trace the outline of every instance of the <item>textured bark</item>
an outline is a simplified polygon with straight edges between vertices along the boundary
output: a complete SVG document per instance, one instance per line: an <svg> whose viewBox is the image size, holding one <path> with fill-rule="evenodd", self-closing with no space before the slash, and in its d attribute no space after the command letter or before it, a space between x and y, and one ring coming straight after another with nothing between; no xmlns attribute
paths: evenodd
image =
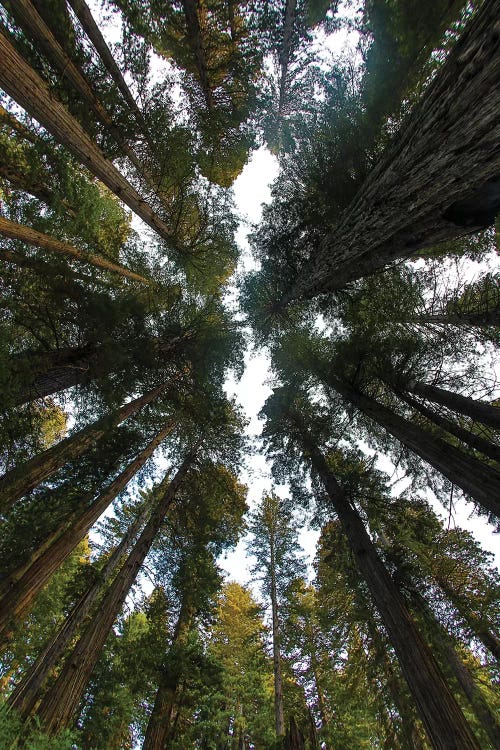
<svg viewBox="0 0 500 750"><path fill-rule="evenodd" d="M347 499L341 487L329 469L325 459L310 437L305 426L296 414L294 418L298 426L304 450L310 458L312 466L321 479L332 505L338 516L361 574L365 581L381 617L422 720L432 746L436 750L451 750L472 749L479 750L479 746L440 671L430 651L422 639L400 596L396 586L383 564L368 534L358 513Z"/></svg>
<svg viewBox="0 0 500 750"><path fill-rule="evenodd" d="M500 463L500 446L466 429L437 413L403 392L396 391L397 395L411 407L423 415L429 421L457 438L471 448L480 452L495 461Z"/></svg>
<svg viewBox="0 0 500 750"><path fill-rule="evenodd" d="M153 709L150 715L143 742L142 750L164 750L167 746L167 741L172 738L173 723L176 695L181 677L180 670L174 666L169 670L164 670L161 675ZM176 647L184 642L188 635L194 613L192 608L183 601L176 624L170 648Z"/></svg>
<svg viewBox="0 0 500 750"><path fill-rule="evenodd" d="M8 702L8 708L16 710L23 720L27 719L31 714L41 696L46 681L57 665L65 651L88 618L96 601L100 598L110 581L113 574L124 560L128 549L139 532L147 517L147 511L143 510L131 525L120 543L113 552L94 581L73 608L55 635L46 645L26 674L10 696Z"/></svg>
<svg viewBox="0 0 500 750"><path fill-rule="evenodd" d="M202 32L198 12L198 6L196 0L182 0L182 5L186 21L187 30L188 34L187 41L194 55L197 70L199 79L207 107L210 110L214 108L213 93L210 84L208 72L208 67L202 37Z"/></svg>
<svg viewBox="0 0 500 750"><path fill-rule="evenodd" d="M90 10L84 0L68 0L68 1L79 20L83 29L96 50L102 62L129 106L140 128L143 135L147 138L149 134L144 118L110 50L94 19Z"/></svg>
<svg viewBox="0 0 500 750"><path fill-rule="evenodd" d="M287 77L290 58L291 48L296 8L296 0L286 0L283 28L283 38L279 58L279 62L281 69L281 73L278 108L278 118L283 117L285 103L287 84Z"/></svg>
<svg viewBox="0 0 500 750"><path fill-rule="evenodd" d="M144 284L153 284L152 280L134 272L123 266L112 262L104 257L78 248L70 244L38 231L24 225L18 224L0 216L0 234L11 239L34 245L50 252L54 252L71 258L81 263L87 264Z"/></svg>
<svg viewBox="0 0 500 750"><path fill-rule="evenodd" d="M467 667L457 653L454 643L447 632L435 616L428 604L418 591L414 590L411 593L411 600L415 610L429 627L430 631L434 635L441 650L444 662L449 672L456 680L476 717L489 739L494 749L500 750L500 726L489 706L476 684L472 675Z"/></svg>
<svg viewBox="0 0 500 750"><path fill-rule="evenodd" d="M271 528L270 533L270 566L271 590L272 620L273 664L274 680L275 731L278 738L285 736L285 728L283 698L283 685L281 669L280 640L279 623L276 580L275 539L273 530Z"/></svg>
<svg viewBox="0 0 500 750"><path fill-rule="evenodd" d="M92 526L133 477L152 455L154 451L172 430L175 423L172 421L167 424L148 445L108 486L90 506L84 508L80 515L68 526L66 522L61 531L48 547L42 545L40 555L36 550L29 563L12 572L2 580L0 591L0 643L11 638L13 624L21 619L30 609L36 596L50 579L53 574L86 535Z"/></svg>
<svg viewBox="0 0 500 750"><path fill-rule="evenodd" d="M427 462L480 504L489 512L500 517L500 473L481 461L464 453L453 445L435 436L392 411L382 404L358 391L346 382L330 375L325 381L342 396L367 416L376 422L417 455Z"/></svg>
<svg viewBox="0 0 500 750"><path fill-rule="evenodd" d="M100 608L73 649L56 681L44 697L36 712L44 729L49 733L54 733L71 725L73 717L112 626L144 561L157 534L179 487L193 463L196 446L186 457L176 474L167 487L162 487L161 496L147 524L126 561L120 570L101 604Z"/></svg>
<svg viewBox="0 0 500 750"><path fill-rule="evenodd" d="M68 150L146 223L164 239L169 240L171 236L170 228L153 210L136 191L133 187L104 155L75 119L58 100L54 98L46 84L18 53L3 33L0 33L0 86L22 107L33 117L60 143L65 146Z"/></svg>
<svg viewBox="0 0 500 750"><path fill-rule="evenodd" d="M410 392L446 407L455 412L471 418L481 423L494 429L500 430L500 407L494 406L486 402L476 400L441 388L436 386L420 382L414 382L407 385L406 387Z"/></svg>
<svg viewBox="0 0 500 750"><path fill-rule="evenodd" d="M284 746L285 750L305 750L305 745L304 738L302 734L298 728L293 714L290 718L290 723L286 735L284 742Z"/></svg>
<svg viewBox="0 0 500 750"><path fill-rule="evenodd" d="M500 206L500 72L499 36L500 0L485 0L414 109L341 218L338 226L324 238L311 261L303 267L300 275L281 301L282 306L293 299L308 298L342 288L350 281L371 274L395 260L411 256L415 251L483 228L492 224Z"/></svg>
<svg viewBox="0 0 500 750"><path fill-rule="evenodd" d="M5 513L15 502L52 475L69 461L75 459L102 438L106 432L117 426L157 398L169 385L165 383L138 398L132 400L113 413L105 416L65 439L0 477L0 512Z"/></svg>

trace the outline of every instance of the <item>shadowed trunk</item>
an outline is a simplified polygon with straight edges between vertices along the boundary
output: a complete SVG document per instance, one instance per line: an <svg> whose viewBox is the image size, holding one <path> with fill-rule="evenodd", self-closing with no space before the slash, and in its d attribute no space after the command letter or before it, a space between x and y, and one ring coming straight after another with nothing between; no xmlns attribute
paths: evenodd
<svg viewBox="0 0 500 750"><path fill-rule="evenodd" d="M469 447L480 452L495 461L500 463L500 446L490 441L485 439L453 422L427 407L417 400L412 398L407 394L396 390L395 393L412 408L420 413L429 421L455 437Z"/></svg>
<svg viewBox="0 0 500 750"><path fill-rule="evenodd" d="M500 473L486 464L471 456L400 416L382 404L358 391L345 381L332 375L324 379L326 383L367 416L379 424L398 440L427 462L480 504L490 513L500 516Z"/></svg>
<svg viewBox="0 0 500 750"><path fill-rule="evenodd" d="M134 272L123 266L112 262L102 256L82 250L70 244L38 231L24 225L18 224L0 216L0 234L6 237L39 247L45 250L63 255L84 264L90 265L135 281L145 284L153 284L152 280Z"/></svg>
<svg viewBox="0 0 500 750"><path fill-rule="evenodd" d="M208 69L205 51L203 46L202 33L198 12L198 6L196 0L182 0L182 5L186 21L187 32L187 41L194 55L200 83L207 107L211 111L214 107L213 94L210 83L208 73Z"/></svg>
<svg viewBox="0 0 500 750"><path fill-rule="evenodd" d="M430 651L422 639L401 598L398 590L382 562L368 534L358 513L348 500L335 477L329 469L326 460L309 435L307 429L298 415L293 413L292 418L298 428L304 452L309 456L312 466L321 479L332 505L337 514L361 574L366 583L386 629L434 750L479 750L479 746L440 671Z"/></svg>
<svg viewBox="0 0 500 750"><path fill-rule="evenodd" d="M56 667L60 659L82 626L88 619L94 604L105 590L113 574L122 563L131 544L146 520L148 509L144 509L130 526L122 540L113 552L94 581L73 608L54 637L47 644L11 695L8 701L8 707L18 712L24 721L32 712L39 700L48 677Z"/></svg>
<svg viewBox="0 0 500 750"><path fill-rule="evenodd" d="M15 502L52 475L68 462L75 459L98 441L109 431L153 401L166 389L168 384L165 383L140 397L130 401L112 414L108 414L81 430L73 434L21 465L17 466L0 477L0 512L5 513Z"/></svg>
<svg viewBox="0 0 500 750"><path fill-rule="evenodd" d="M494 429L500 430L500 407L452 392L436 386L420 382L412 382L406 385L406 389L414 394L446 407L452 411L469 417L476 421L481 423Z"/></svg>
<svg viewBox="0 0 500 750"><path fill-rule="evenodd" d="M270 565L271 589L272 624L273 660L274 684L275 727L277 738L285 737L285 728L283 698L283 685L281 667L280 642L276 579L276 560L275 537L272 527L270 530Z"/></svg>
<svg viewBox="0 0 500 750"><path fill-rule="evenodd" d="M287 85L287 77L290 58L292 38L295 18L296 4L296 0L286 0L283 28L283 37L279 57L279 62L281 69L281 74L279 92L278 115L280 121L284 113Z"/></svg>
<svg viewBox="0 0 500 750"><path fill-rule="evenodd" d="M101 604L99 610L91 621L68 657L56 681L43 698L36 712L43 727L50 735L71 725L74 715L105 642L127 596L161 526L178 489L193 463L199 442L186 457L171 482L166 486L161 486L160 498L149 520L129 556L117 575Z"/></svg>
<svg viewBox="0 0 500 750"><path fill-rule="evenodd" d="M417 250L479 230L492 224L500 207L500 141L497 134L500 121L500 61L498 38L498 19L500 15L500 0L486 0L469 22L462 35L406 120L381 159L372 171L343 215L337 228L324 237L311 261L302 268L291 289L283 295L281 306L295 299L306 299L342 288L349 282L373 273L397 259L409 257Z"/></svg>
<svg viewBox="0 0 500 750"><path fill-rule="evenodd" d="M177 664L171 664L171 668L162 671L160 682L156 695L154 706L149 719L142 746L142 750L164 750L167 746L167 741L171 734L176 695L181 677L181 672ZM183 600L170 647L172 649L185 642L188 635L194 613L191 607Z"/></svg>
<svg viewBox="0 0 500 750"><path fill-rule="evenodd" d="M45 128L57 141L63 145L86 167L162 238L167 240L171 239L171 230L144 200L126 179L103 154L77 121L51 93L47 85L33 69L28 65L11 44L4 33L0 33L0 84L9 95Z"/></svg>
<svg viewBox="0 0 500 750"><path fill-rule="evenodd" d="M71 526L66 521L63 527L52 535L50 546L43 544L40 549L34 552L28 564L24 564L18 569L9 574L2 582L0 590L0 643L11 638L13 625L18 621L30 610L35 598L54 573L85 536L101 515L152 455L154 451L172 430L175 423L172 421L167 424L148 445L108 486L90 506L85 508L75 520L76 510L71 519Z"/></svg>

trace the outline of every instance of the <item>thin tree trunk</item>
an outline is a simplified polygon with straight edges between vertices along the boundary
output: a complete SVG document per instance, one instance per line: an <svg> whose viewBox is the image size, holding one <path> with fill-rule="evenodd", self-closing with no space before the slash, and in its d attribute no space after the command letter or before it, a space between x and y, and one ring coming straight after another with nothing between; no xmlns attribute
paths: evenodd
<svg viewBox="0 0 500 750"><path fill-rule="evenodd" d="M40 698L45 684L49 676L57 666L60 659L82 626L87 620L94 605L106 588L113 574L124 560L128 549L143 525L148 514L148 509L143 509L131 525L120 543L112 553L95 580L79 600L54 636L47 644L34 663L10 696L8 702L9 708L16 711L24 721L32 712Z"/></svg>
<svg viewBox="0 0 500 750"><path fill-rule="evenodd" d="M133 187L104 155L75 119L51 93L47 85L24 60L15 49L4 34L0 32L0 84L9 95L45 128L56 140L67 148L84 165L161 237L167 240L171 240L171 230L164 221L160 219Z"/></svg>
<svg viewBox="0 0 500 750"><path fill-rule="evenodd" d="M396 391L394 392L412 408L420 413L429 421L454 436L469 447L480 452L495 461L500 463L500 446L497 445L464 428L425 406L421 403L404 392Z"/></svg>
<svg viewBox="0 0 500 750"><path fill-rule="evenodd" d="M104 66L108 72L127 103L134 116L144 137L148 140L149 136L148 129L142 113L137 104L98 26L95 21L89 8L84 0L68 0L69 3L76 15L84 31L96 50Z"/></svg>
<svg viewBox="0 0 500 750"><path fill-rule="evenodd" d="M11 221L0 216L0 233L6 237L39 247L50 252L54 252L69 257L78 262L93 266L129 279L148 285L153 284L153 280L136 273L121 265L114 263L103 256L82 250L66 242L23 225Z"/></svg>
<svg viewBox="0 0 500 750"><path fill-rule="evenodd" d="M434 750L455 750L470 749L479 750L479 746L440 671L430 651L422 639L399 594L398 590L382 562L355 508L350 504L337 480L329 469L325 459L309 435L305 426L298 415L293 415L301 436L303 449L310 458L313 467L321 479L334 509L338 516L361 574L366 582L382 619L427 732Z"/></svg>
<svg viewBox="0 0 500 750"><path fill-rule="evenodd" d="M480 504L489 512L500 517L500 473L481 461L464 453L457 448L407 420L380 403L358 391L346 382L330 375L326 380L329 385L364 414L379 424L398 440L427 462Z"/></svg>
<svg viewBox="0 0 500 750"><path fill-rule="evenodd" d="M271 587L272 623L273 657L274 685L275 725L276 734L278 738L284 737L286 732L285 728L283 698L283 685L281 669L280 640L277 596L276 577L275 544L274 532L271 528L270 539L270 565Z"/></svg>
<svg viewBox="0 0 500 750"><path fill-rule="evenodd" d="M59 43L46 23L30 0L15 0L7 5L18 24L33 41L42 48L48 58L71 83L98 118L108 129L111 135L151 190L156 193L156 180L145 169L144 162L134 151L127 141L122 132L115 124L112 117L95 94L84 74Z"/></svg>
<svg viewBox="0 0 500 750"><path fill-rule="evenodd" d="M416 318L414 322L421 323L426 323L459 326L468 326L484 328L485 327L500 327L500 308L492 310L473 312L458 312L427 314L421 315Z"/></svg>
<svg viewBox="0 0 500 750"><path fill-rule="evenodd" d="M95 422L73 434L26 462L10 470L0 478L0 512L5 513L15 502L52 475L69 461L76 458L101 439L107 432L135 414L145 406L153 401L163 393L169 384L165 383L140 397L132 400L111 414L107 414Z"/></svg>
<svg viewBox="0 0 500 750"><path fill-rule="evenodd" d="M207 107L211 111L214 107L213 94L210 83L208 73L208 69L205 51L203 46L202 33L198 12L198 6L196 0L182 0L182 5L186 21L187 31L187 41L194 55L200 83Z"/></svg>
<svg viewBox="0 0 500 750"><path fill-rule="evenodd" d="M153 709L150 715L143 742L142 750L163 750L167 747L167 743L172 725L176 694L181 676L181 672L176 664L171 670L163 671L157 692ZM191 607L183 600L170 647L172 649L186 640L194 613Z"/></svg>
<svg viewBox="0 0 500 750"><path fill-rule="evenodd" d="M412 393L439 404L448 408L452 411L469 417L478 422L497 430L500 430L500 407L494 406L487 402L479 401L444 389L439 387L421 382L411 382L406 385L406 389Z"/></svg>
<svg viewBox="0 0 500 750"><path fill-rule="evenodd" d="M304 266L289 291L282 296L281 306L295 299L304 299L343 288L350 281L373 273L397 259L409 257L417 250L479 230L492 224L500 206L500 140L498 131L500 123L500 63L498 29L500 0L485 0L468 24L462 35L377 165L372 171L343 215L337 228L325 236L312 260Z"/></svg>
<svg viewBox="0 0 500 750"><path fill-rule="evenodd" d="M296 0L286 0L283 28L283 38L279 58L279 62L281 69L278 110L278 117L279 121L283 117L287 86L287 78L290 56L295 17L296 5Z"/></svg>
<svg viewBox="0 0 500 750"><path fill-rule="evenodd" d="M162 487L161 496L147 524L126 561L115 578L98 611L68 657L56 681L43 698L36 712L42 726L51 735L71 725L74 715L92 672L100 656L101 651L117 616L161 526L178 489L193 463L197 445L187 455L174 477L167 487Z"/></svg>
<svg viewBox="0 0 500 750"><path fill-rule="evenodd" d="M431 633L434 634L441 649L443 659L449 670L456 680L473 711L479 723L485 732L495 750L500 750L500 726L489 706L476 684L472 675L467 667L457 653L453 642L449 635L435 616L428 604L419 592L413 588L410 595L412 602L423 621L427 623Z"/></svg>
<svg viewBox="0 0 500 750"><path fill-rule="evenodd" d="M72 515L72 522L70 526L65 522L62 529L54 533L52 542L47 548L46 544L41 545L41 555L38 550L34 552L28 564L24 564L7 576L2 582L0 589L0 643L9 639L12 635L12 626L22 618L30 609L35 598L54 573L80 542L110 504L151 456L155 450L171 431L175 423L171 421L163 428L148 445L108 486L91 505L85 508L76 519Z"/></svg>

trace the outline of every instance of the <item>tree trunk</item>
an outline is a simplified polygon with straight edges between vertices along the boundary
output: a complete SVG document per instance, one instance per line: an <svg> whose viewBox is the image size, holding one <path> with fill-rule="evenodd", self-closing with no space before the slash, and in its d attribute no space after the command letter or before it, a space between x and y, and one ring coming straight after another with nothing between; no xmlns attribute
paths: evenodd
<svg viewBox="0 0 500 750"><path fill-rule="evenodd" d="M71 725L75 713L92 672L100 656L101 651L117 616L161 526L178 489L192 465L197 445L184 460L172 481L165 487L161 486L161 496L147 524L126 561L116 577L101 604L99 610L91 621L68 657L56 681L41 701L36 713L45 731L51 735Z"/></svg>
<svg viewBox="0 0 500 750"><path fill-rule="evenodd" d="M298 426L304 451L310 458L312 466L322 480L333 508L338 516L361 574L366 583L383 622L433 747L437 750L451 750L472 749L479 750L479 746L440 671L430 651L422 639L402 601L397 588L383 564L368 534L358 513L347 499L341 487L329 469L325 459L310 437L305 426L297 414L292 417Z"/></svg>
<svg viewBox="0 0 500 750"><path fill-rule="evenodd" d="M418 401L412 398L407 393L396 391L394 392L412 408L420 413L429 421L455 437L470 448L478 451L495 461L500 463L500 446L464 428L434 411L428 408Z"/></svg>
<svg viewBox="0 0 500 750"><path fill-rule="evenodd" d="M287 84L287 78L291 47L295 18L296 4L296 0L286 0L283 28L283 38L279 58L279 62L281 69L281 73L279 93L278 116L279 121L283 116L284 112Z"/></svg>
<svg viewBox="0 0 500 750"><path fill-rule="evenodd" d="M304 738L302 734L298 728L293 714L290 719L290 723L289 728L286 734L284 745L285 750L305 750Z"/></svg>
<svg viewBox="0 0 500 750"><path fill-rule="evenodd" d="M427 314L419 316L414 320L418 323L425 323L459 326L468 326L484 328L485 327L500 327L500 308L495 309L475 312L458 312Z"/></svg>
<svg viewBox="0 0 500 750"><path fill-rule="evenodd" d="M10 696L8 702L9 708L16 711L24 721L30 716L39 700L48 677L55 669L60 659L82 626L87 620L94 605L106 588L113 574L123 561L128 549L146 520L148 514L147 509L142 511L131 525L120 543L113 552L94 581L73 608L57 633L48 643Z"/></svg>
<svg viewBox="0 0 500 750"><path fill-rule="evenodd" d="M379 424L398 440L427 462L480 504L489 512L500 517L500 473L481 461L464 453L457 448L407 420L380 403L358 391L346 382L330 375L325 381L342 396L367 416Z"/></svg>
<svg viewBox="0 0 500 750"><path fill-rule="evenodd" d="M437 619L428 604L418 591L413 589L410 594L412 603L415 607L416 611L427 624L431 632L435 637L440 648L445 663L449 671L453 675L470 705L479 723L488 737L495 750L500 750L500 726L478 687L476 685L473 677L469 670L457 653L453 642L448 633Z"/></svg>
<svg viewBox="0 0 500 750"><path fill-rule="evenodd" d="M45 128L60 143L65 147L149 226L165 240L171 240L171 230L164 221L160 219L133 187L104 155L75 119L60 102L55 99L46 84L18 53L3 33L0 33L0 84L9 95Z"/></svg>
<svg viewBox="0 0 500 750"><path fill-rule="evenodd" d="M409 257L417 250L479 230L492 224L500 206L500 140L498 132L500 121L500 66L498 20L500 16L500 0L485 0L468 24L463 34L380 160L360 189L335 229L325 236L312 260L304 266L291 289L283 295L281 306L295 299L305 299L343 288L348 282L373 273L397 259Z"/></svg>
<svg viewBox="0 0 500 750"><path fill-rule="evenodd" d="M446 407L452 411L469 417L475 421L479 422L496 430L500 430L500 407L494 406L489 403L481 401L428 384L421 382L412 382L406 385L406 389L414 394Z"/></svg>
<svg viewBox="0 0 500 750"><path fill-rule="evenodd" d="M142 113L137 104L98 26L95 21L89 8L84 0L68 0L69 3L76 15L84 31L96 50L104 66L108 72L130 108L141 131L145 138L149 139L148 129Z"/></svg>
<svg viewBox="0 0 500 750"><path fill-rule="evenodd" d="M175 665L171 670L164 670L161 675L153 709L149 719L142 746L142 750L165 750L172 726L175 698L182 672ZM170 647L172 649L186 640L194 613L191 607L183 600Z"/></svg>
<svg viewBox="0 0 500 750"><path fill-rule="evenodd" d="M73 259L81 263L87 264L138 282L149 285L155 282L134 272L123 266L112 262L102 256L82 250L66 242L57 239L28 227L11 221L0 216L0 233L6 237L36 246L48 251L57 253Z"/></svg>
<svg viewBox="0 0 500 750"><path fill-rule="evenodd" d="M106 432L117 426L160 396L165 390L169 384L165 383L140 397L132 400L113 413L105 415L95 422L73 434L23 464L12 469L0 478L0 512L5 513L15 502L52 475L69 461L73 460L87 450L104 436Z"/></svg>
<svg viewBox="0 0 500 750"><path fill-rule="evenodd" d="M202 33L198 12L198 6L196 0L182 0L182 5L186 21L187 33L187 41L192 51L194 56L199 79L207 107L211 111L214 107L213 94L209 80L207 63L205 51L203 46Z"/></svg>
<svg viewBox="0 0 500 750"><path fill-rule="evenodd" d="M275 547L275 542L273 530L271 528L270 539L270 565L271 587L272 623L273 659L274 685L275 727L277 737L281 738L285 736L285 728L283 698L283 688L281 668L280 640L277 597L276 576Z"/></svg>
<svg viewBox="0 0 500 750"><path fill-rule="evenodd" d="M2 582L0 590L0 643L12 637L12 625L23 617L30 609L36 596L50 579L53 574L86 535L92 526L133 477L152 455L154 451L172 430L175 422L169 422L148 445L108 486L102 494L73 521L70 526L65 522L62 529L57 531L50 545L42 544L40 553L38 550L34 552L30 561L8 575Z"/></svg>

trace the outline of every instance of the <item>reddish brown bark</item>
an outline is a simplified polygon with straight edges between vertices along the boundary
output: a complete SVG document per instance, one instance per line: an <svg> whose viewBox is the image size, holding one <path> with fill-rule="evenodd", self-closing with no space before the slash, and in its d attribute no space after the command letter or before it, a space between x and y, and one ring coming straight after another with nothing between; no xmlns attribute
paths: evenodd
<svg viewBox="0 0 500 750"><path fill-rule="evenodd" d="M138 412L142 408L156 399L168 387L166 383L133 400L132 400L113 413L105 416L65 439L21 465L9 471L0 478L0 512L4 513L19 499L52 475L67 462L76 458L98 441L107 432Z"/></svg>
<svg viewBox="0 0 500 750"><path fill-rule="evenodd" d="M13 624L21 619L30 609L35 598L54 573L85 536L100 516L151 456L155 450L171 431L175 423L171 421L163 428L148 445L108 486L90 506L86 507L77 518L73 519L68 529L67 523L47 548L45 544L41 547L41 554L35 551L29 563L20 567L3 580L0 589L0 642L11 638Z"/></svg>
<svg viewBox="0 0 500 750"><path fill-rule="evenodd" d="M55 683L44 697L37 710L37 715L46 731L52 734L71 725L74 714L111 628L142 565L158 532L179 487L193 463L196 447L186 457L173 479L162 491L157 505L128 558L119 572L101 604L99 611L89 624L66 661L64 666Z"/></svg>
<svg viewBox="0 0 500 750"><path fill-rule="evenodd" d="M302 446L324 486L333 508L337 514L361 574L368 586L370 593L379 612L392 644L434 750L479 750L479 746L439 669L430 651L422 639L400 596L396 586L383 564L369 536L357 511L347 499L341 487L330 470L324 457L310 437L300 417L295 414L291 416L298 428Z"/></svg>

